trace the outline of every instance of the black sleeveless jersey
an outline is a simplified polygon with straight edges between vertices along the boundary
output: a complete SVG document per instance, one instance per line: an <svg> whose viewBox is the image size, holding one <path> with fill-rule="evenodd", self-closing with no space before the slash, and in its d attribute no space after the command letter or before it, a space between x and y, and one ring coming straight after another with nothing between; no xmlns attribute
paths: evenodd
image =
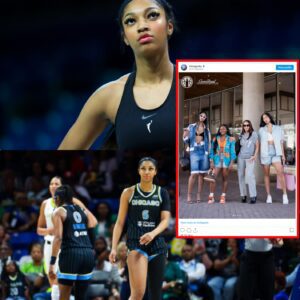
<svg viewBox="0 0 300 300"><path fill-rule="evenodd" d="M88 234L88 220L86 215L83 211L81 207L77 205L63 205L62 207L66 210L67 214L65 221L63 223L63 235L61 249L63 250L69 248L92 248L92 246Z"/></svg>
<svg viewBox="0 0 300 300"><path fill-rule="evenodd" d="M120 149L135 150L141 150L174 149L175 145L176 102L175 89L175 68L174 70L173 81L168 95L165 101L162 105L155 109L147 110L138 107L134 98L133 90L136 74L135 72L130 74L126 83L118 111L116 117L115 123L117 143Z"/></svg>
<svg viewBox="0 0 300 300"><path fill-rule="evenodd" d="M19 297L24 297L25 299L25 289L27 285L25 279L24 275L20 272L18 272L15 278L11 276L5 276L5 279L3 280L5 283L6 284L7 298L11 298L13 299Z"/></svg>
<svg viewBox="0 0 300 300"><path fill-rule="evenodd" d="M145 193L140 189L139 184L136 184L134 192L129 202L128 211L128 219L127 240L138 240L144 234L153 230L157 227L161 220L161 211L170 211L170 204L168 192L155 184L151 193Z"/></svg>

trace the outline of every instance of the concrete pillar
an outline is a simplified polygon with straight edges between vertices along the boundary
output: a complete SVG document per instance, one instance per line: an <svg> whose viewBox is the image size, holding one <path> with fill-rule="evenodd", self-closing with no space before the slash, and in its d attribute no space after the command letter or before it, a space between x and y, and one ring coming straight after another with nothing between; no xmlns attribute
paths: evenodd
<svg viewBox="0 0 300 300"><path fill-rule="evenodd" d="M259 128L261 114L264 112L264 73L243 73L243 120L247 119L251 121L255 131L258 132ZM255 172L257 183L263 183L263 172L262 168L260 164L260 158L258 158L256 162Z"/></svg>
<svg viewBox="0 0 300 300"><path fill-rule="evenodd" d="M221 123L228 124L226 125L233 124L233 93L229 91L226 91L222 93L222 106L221 115L222 113L221 119Z"/></svg>

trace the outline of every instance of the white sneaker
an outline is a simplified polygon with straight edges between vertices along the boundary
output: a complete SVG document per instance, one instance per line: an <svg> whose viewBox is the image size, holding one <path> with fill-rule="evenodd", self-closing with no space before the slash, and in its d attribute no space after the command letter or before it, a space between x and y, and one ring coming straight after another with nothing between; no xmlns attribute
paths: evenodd
<svg viewBox="0 0 300 300"><path fill-rule="evenodd" d="M289 200L288 199L287 194L283 194L283 204L289 204Z"/></svg>
<svg viewBox="0 0 300 300"><path fill-rule="evenodd" d="M271 195L268 195L267 198L266 203L271 204L272 204L272 199Z"/></svg>

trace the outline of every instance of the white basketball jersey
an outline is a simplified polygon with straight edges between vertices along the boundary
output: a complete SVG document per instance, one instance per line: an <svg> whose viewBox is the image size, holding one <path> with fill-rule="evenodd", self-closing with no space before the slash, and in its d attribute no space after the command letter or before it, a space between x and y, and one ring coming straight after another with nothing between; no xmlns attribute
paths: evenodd
<svg viewBox="0 0 300 300"><path fill-rule="evenodd" d="M46 201L46 203L44 211L46 222L46 226L47 228L51 228L53 227L52 216L53 213L56 208L55 203L53 199L54 198L48 198ZM45 238L46 240L51 241L53 240L54 236L50 235L46 235Z"/></svg>

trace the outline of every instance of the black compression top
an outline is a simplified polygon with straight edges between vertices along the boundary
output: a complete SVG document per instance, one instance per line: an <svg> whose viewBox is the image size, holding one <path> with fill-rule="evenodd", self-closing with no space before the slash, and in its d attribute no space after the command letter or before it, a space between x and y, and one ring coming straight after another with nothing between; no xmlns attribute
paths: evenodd
<svg viewBox="0 0 300 300"><path fill-rule="evenodd" d="M175 145L175 85L175 70L174 70L171 88L167 97L163 104L157 108L148 110L138 107L134 98L133 88L135 81L136 73L134 72L130 74L127 80L116 117L115 123L117 143L120 149L137 150L141 150L174 149Z"/></svg>
<svg viewBox="0 0 300 300"><path fill-rule="evenodd" d="M127 241L133 240L138 241L141 236L148 232L152 231L157 227L161 220L161 211L170 211L170 204L169 195L167 191L159 186L153 184L153 189L150 193L146 193L141 190L138 183L136 184L133 195L129 201L128 214L128 222L127 237Z"/></svg>
<svg viewBox="0 0 300 300"><path fill-rule="evenodd" d="M88 220L86 215L83 211L81 207L77 205L63 205L62 207L66 210L67 214L65 221L63 223L63 235L61 249L72 248L92 248L92 246L88 234Z"/></svg>

